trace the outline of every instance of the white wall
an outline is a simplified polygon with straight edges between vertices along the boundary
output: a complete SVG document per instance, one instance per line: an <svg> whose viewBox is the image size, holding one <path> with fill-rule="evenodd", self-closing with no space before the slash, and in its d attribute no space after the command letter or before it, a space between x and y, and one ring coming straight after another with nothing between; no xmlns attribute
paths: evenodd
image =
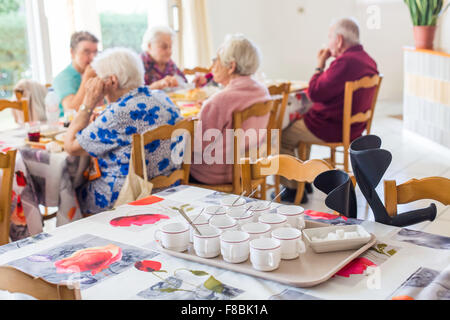
<svg viewBox="0 0 450 320"><path fill-rule="evenodd" d="M226 0L208 0L208 9L210 17L214 48L218 47L228 33L242 32L257 43L263 54L262 70L268 78L283 79L300 79L309 80L315 69L317 62L316 56L321 47L327 43L328 29L332 19L347 16L354 16L360 21L362 42L366 50L372 55L379 65L379 69L385 77L380 94L380 99L390 99L401 100L403 96L403 45L413 45L412 25L407 8L402 0ZM373 22L374 12L367 12L368 7L375 8L379 13L379 29L369 29L367 25ZM305 9L303 13L297 12L300 7Z"/></svg>

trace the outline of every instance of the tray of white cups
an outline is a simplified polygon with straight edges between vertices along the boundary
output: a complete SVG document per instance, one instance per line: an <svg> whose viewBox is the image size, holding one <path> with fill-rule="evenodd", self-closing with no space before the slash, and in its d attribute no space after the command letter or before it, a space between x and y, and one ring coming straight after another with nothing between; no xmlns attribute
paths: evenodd
<svg viewBox="0 0 450 320"><path fill-rule="evenodd" d="M326 224L304 219L303 208L296 206L288 206L262 201L243 202L231 197L222 201L220 206L207 207L199 214L190 215L190 218L198 231L185 222L171 222L161 225L155 236L161 251L177 257L266 279L298 287L311 287L327 281L340 270L375 244L376 240L375 236L366 232L361 226L330 226ZM342 245L342 241L353 241L352 247ZM335 232L336 239L328 234ZM334 245L341 240L340 247ZM340 239L341 236L353 239Z"/></svg>

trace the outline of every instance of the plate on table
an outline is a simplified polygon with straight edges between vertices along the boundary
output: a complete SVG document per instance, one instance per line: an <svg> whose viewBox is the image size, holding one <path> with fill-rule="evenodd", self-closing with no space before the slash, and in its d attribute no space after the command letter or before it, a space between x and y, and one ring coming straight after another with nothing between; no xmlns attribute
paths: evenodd
<svg viewBox="0 0 450 320"><path fill-rule="evenodd" d="M44 149L44 150L46 149L46 145L52 141L52 139L48 138L40 138L39 142L36 142L28 140L28 138L26 138L25 141L26 144L33 148Z"/></svg>
<svg viewBox="0 0 450 320"><path fill-rule="evenodd" d="M53 138L57 136L59 134L63 133L67 131L67 128L61 127L55 128L51 128L43 126L42 128L41 126L41 131L40 133L41 137L48 138Z"/></svg>
<svg viewBox="0 0 450 320"><path fill-rule="evenodd" d="M58 142L59 143L64 144L64 142L65 132L64 132L62 133L61 133L55 136L54 140Z"/></svg>

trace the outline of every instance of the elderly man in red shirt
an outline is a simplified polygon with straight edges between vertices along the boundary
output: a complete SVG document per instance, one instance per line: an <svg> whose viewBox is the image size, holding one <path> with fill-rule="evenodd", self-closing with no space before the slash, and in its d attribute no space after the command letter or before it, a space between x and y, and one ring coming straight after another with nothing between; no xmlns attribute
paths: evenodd
<svg viewBox="0 0 450 320"><path fill-rule="evenodd" d="M329 33L329 44L327 49L320 50L318 57L318 65L315 73L310 81L306 99L303 99L303 103L308 105L309 109L306 114L283 131L282 138L281 153L295 155L295 151L301 141L307 143L330 142L337 142L342 140L343 107L346 82L358 80L366 76L372 76L378 73L376 62L366 53L360 43L358 23L354 20L346 18L338 21L331 26ZM363 102L370 101L374 93L374 89L363 89L356 93L352 109L353 114L365 111L371 105ZM283 201L293 202L295 198L297 182L282 180L282 184L286 186L287 190L282 197ZM360 136L365 129L365 124L354 124L351 129L351 139L353 140ZM325 65L330 56L336 58L325 71ZM306 193L303 198L302 203L307 202Z"/></svg>

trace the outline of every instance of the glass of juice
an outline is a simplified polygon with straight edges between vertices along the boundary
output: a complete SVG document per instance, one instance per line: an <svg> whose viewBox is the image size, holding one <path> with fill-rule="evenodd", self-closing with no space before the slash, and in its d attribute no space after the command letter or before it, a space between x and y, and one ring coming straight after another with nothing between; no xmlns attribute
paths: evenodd
<svg viewBox="0 0 450 320"><path fill-rule="evenodd" d="M40 123L38 122L31 122L33 123L28 123L26 124L28 139L31 142L39 142L40 140L41 135L40 132Z"/></svg>

